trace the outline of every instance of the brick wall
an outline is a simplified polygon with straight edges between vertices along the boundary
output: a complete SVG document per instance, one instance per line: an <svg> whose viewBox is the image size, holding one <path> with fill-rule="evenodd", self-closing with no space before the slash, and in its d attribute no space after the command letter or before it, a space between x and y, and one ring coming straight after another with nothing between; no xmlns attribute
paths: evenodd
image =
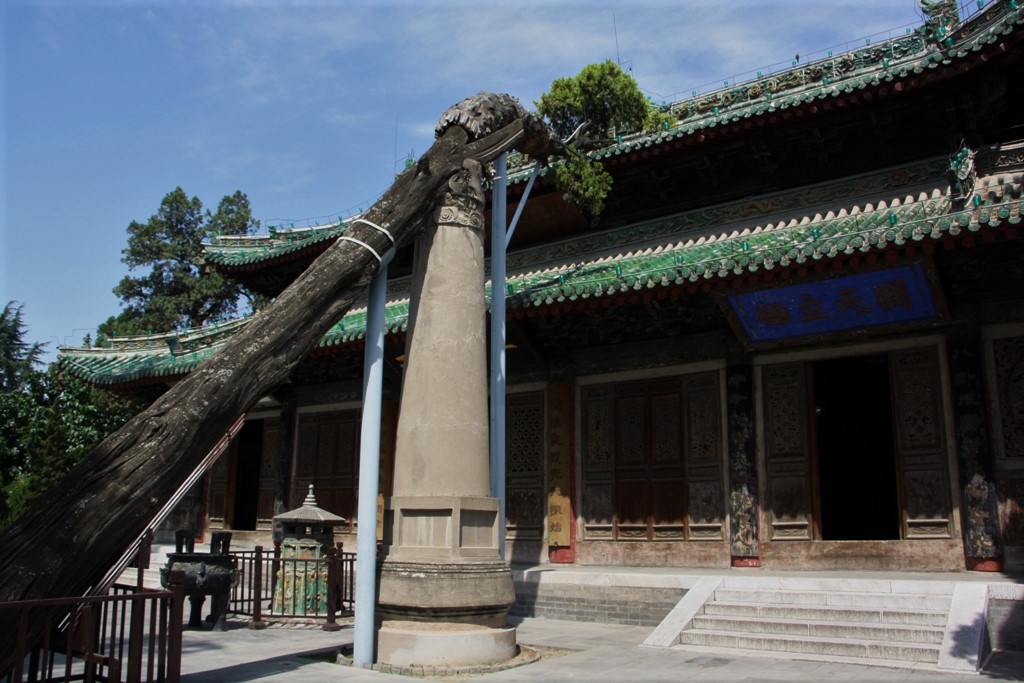
<svg viewBox="0 0 1024 683"><path fill-rule="evenodd" d="M649 588L537 583L520 581L515 584L517 601L509 611L510 616L533 617L589 622L647 626L657 626L685 594L686 590L677 588Z"/></svg>
<svg viewBox="0 0 1024 683"><path fill-rule="evenodd" d="M989 636L992 648L997 650L1024 651L1024 602L1016 600L996 599L990 599L988 609L988 626Z"/></svg>

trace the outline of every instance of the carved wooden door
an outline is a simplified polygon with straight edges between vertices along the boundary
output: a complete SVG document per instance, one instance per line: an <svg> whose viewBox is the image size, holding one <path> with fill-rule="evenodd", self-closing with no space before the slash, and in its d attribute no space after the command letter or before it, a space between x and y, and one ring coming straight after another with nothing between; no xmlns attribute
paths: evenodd
<svg viewBox="0 0 1024 683"><path fill-rule="evenodd" d="M682 379L684 403L682 411L687 490L687 537L691 540L720 540L725 538L724 498L722 464L722 426L720 405L721 395L718 372L687 376Z"/></svg>
<svg viewBox="0 0 1024 683"><path fill-rule="evenodd" d="M359 438L359 418L357 412L307 413L300 416L298 426L298 450L295 475L291 493L291 507L295 508L301 505L312 482L318 507L346 518L351 523L355 516L356 483Z"/></svg>
<svg viewBox="0 0 1024 683"><path fill-rule="evenodd" d="M508 545L506 555L510 560L527 559L535 560L541 555L544 526L543 467L544 463L545 412L543 391L509 395L507 399L506 432L506 538Z"/></svg>
<svg viewBox="0 0 1024 683"><path fill-rule="evenodd" d="M678 377L650 383L648 392L649 412L648 438L650 442L648 457L650 472L650 497L649 510L651 530L650 538L654 540L682 540L686 537L687 503L684 457L684 427L687 402L682 389L682 382Z"/></svg>
<svg viewBox="0 0 1024 683"><path fill-rule="evenodd" d="M902 535L903 539L924 538L949 538L952 532L950 483L942 397L937 349L931 347L892 352L889 358L897 460L902 514Z"/></svg>
<svg viewBox="0 0 1024 683"><path fill-rule="evenodd" d="M765 497L765 526L770 540L811 540L814 536L813 501L811 483L811 440L808 404L808 367L804 362L765 366L762 371L764 419Z"/></svg>
<svg viewBox="0 0 1024 683"><path fill-rule="evenodd" d="M227 497L229 472L235 446L232 445L218 458L209 471L209 486L208 511L210 527L216 529L224 529L227 522L225 512L229 509Z"/></svg>
<svg viewBox="0 0 1024 683"><path fill-rule="evenodd" d="M615 389L614 409L615 451L614 487L617 539L644 540L648 539L649 509L653 501L652 496L648 457L647 402L643 382L618 384ZM677 490L674 495L678 498L681 492Z"/></svg>
<svg viewBox="0 0 1024 683"><path fill-rule="evenodd" d="M274 515L274 501L277 482L278 438L279 419L275 417L264 419L260 464L259 485L257 500L257 529L268 530L272 528L272 519Z"/></svg>
<svg viewBox="0 0 1024 683"><path fill-rule="evenodd" d="M723 539L724 535L724 500L722 482L721 395L717 372L588 387L581 392L585 538L594 539L674 541Z"/></svg>
<svg viewBox="0 0 1024 683"><path fill-rule="evenodd" d="M614 453L613 402L613 385L586 386L581 391L581 417L583 476L583 500L584 534L586 539L609 540L613 538L614 529L613 478Z"/></svg>

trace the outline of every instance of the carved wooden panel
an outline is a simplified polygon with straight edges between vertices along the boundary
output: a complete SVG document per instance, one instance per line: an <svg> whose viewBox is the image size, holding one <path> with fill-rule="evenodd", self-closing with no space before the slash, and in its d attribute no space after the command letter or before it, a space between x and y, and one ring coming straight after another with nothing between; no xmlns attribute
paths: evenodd
<svg viewBox="0 0 1024 683"><path fill-rule="evenodd" d="M697 375L587 387L581 393L582 442L584 492L583 509L585 537L624 540L719 540L724 538L725 501L722 480L721 398L717 372Z"/></svg>
<svg viewBox="0 0 1024 683"><path fill-rule="evenodd" d="M615 447L614 458L615 464L614 475L615 479L614 498L616 537L625 540L645 540L649 537L650 511L653 497L650 483L647 411L647 400L642 383L618 385L615 392L614 413Z"/></svg>
<svg viewBox="0 0 1024 683"><path fill-rule="evenodd" d="M257 529L268 530L272 528L272 519L274 515L274 502L277 478L277 458L279 426L279 418L268 418L264 420L260 464L259 487L257 502Z"/></svg>
<svg viewBox="0 0 1024 683"><path fill-rule="evenodd" d="M721 395L717 372L685 377L683 384L685 403L685 417L684 421L688 514L689 539L694 540L719 540L724 538L725 505L722 477L722 458Z"/></svg>
<svg viewBox="0 0 1024 683"><path fill-rule="evenodd" d="M233 447L229 447L217 460L209 471L209 506L208 510L209 522L212 528L221 529L225 527L226 507L226 499L228 483L228 478Z"/></svg>
<svg viewBox="0 0 1024 683"><path fill-rule="evenodd" d="M767 529L772 540L810 540L812 536L812 502L810 486L810 459L811 447L808 420L807 395L807 367L802 363L765 366L762 373L765 441L765 496Z"/></svg>
<svg viewBox="0 0 1024 683"><path fill-rule="evenodd" d="M319 507L354 522L356 510L356 494L359 436L359 413L354 411L303 414L299 418L296 475L292 483L290 507L295 508L302 504L310 484L314 484L314 493Z"/></svg>
<svg viewBox="0 0 1024 683"><path fill-rule="evenodd" d="M613 414L613 402L611 385L585 387L581 391L581 447L584 485L582 506L585 538L610 539L613 533L614 504L612 486L613 475L612 471L614 443Z"/></svg>
<svg viewBox="0 0 1024 683"><path fill-rule="evenodd" d="M651 382L647 387L647 410L650 414L649 429L651 446L649 458L650 466L650 503L648 507L650 516L650 538L657 540L682 540L686 539L687 499L684 472L684 399L681 381L677 378Z"/></svg>
<svg viewBox="0 0 1024 683"><path fill-rule="evenodd" d="M681 429L681 409L679 392L657 397L651 406L651 413L653 462L657 465L668 465L680 463L682 459L682 450L680 441Z"/></svg>
<svg viewBox="0 0 1024 683"><path fill-rule="evenodd" d="M611 389L606 387L588 387L582 393L583 451L583 460L589 473L610 467L614 443L612 433L612 412Z"/></svg>
<svg viewBox="0 0 1024 683"><path fill-rule="evenodd" d="M889 358L897 460L900 477L904 538L950 538L952 531L952 514L941 388L937 353L934 347L892 352Z"/></svg>
<svg viewBox="0 0 1024 683"><path fill-rule="evenodd" d="M613 535L613 523L614 509L611 482L604 484L585 484L583 494L583 514L585 522L585 537L592 539L610 539Z"/></svg>
<svg viewBox="0 0 1024 683"><path fill-rule="evenodd" d="M993 341L993 349L995 376L995 387L998 407L999 433L999 445L997 452L1000 459L1006 462L1024 462L1024 337L1003 338Z"/></svg>
<svg viewBox="0 0 1024 683"><path fill-rule="evenodd" d="M1008 546L1024 546L1024 459L1024 336L993 340L992 344L997 408L995 417L997 475L996 479L999 523L1004 544Z"/></svg>
<svg viewBox="0 0 1024 683"><path fill-rule="evenodd" d="M513 540L520 539L540 540L543 536L544 506L545 499L542 492L543 476L545 427L544 392L509 395L507 399L506 421L506 538Z"/></svg>

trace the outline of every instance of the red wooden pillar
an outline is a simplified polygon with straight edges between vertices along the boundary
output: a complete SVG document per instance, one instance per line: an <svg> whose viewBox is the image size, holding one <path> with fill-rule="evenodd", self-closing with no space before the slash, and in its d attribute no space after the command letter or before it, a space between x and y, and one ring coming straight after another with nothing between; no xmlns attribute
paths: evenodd
<svg viewBox="0 0 1024 683"><path fill-rule="evenodd" d="M547 508L547 540L549 548L549 560L553 563L573 563L575 559L577 498L575 488L574 425L575 405L573 384L566 382L552 382L547 389L547 483L548 487Z"/></svg>

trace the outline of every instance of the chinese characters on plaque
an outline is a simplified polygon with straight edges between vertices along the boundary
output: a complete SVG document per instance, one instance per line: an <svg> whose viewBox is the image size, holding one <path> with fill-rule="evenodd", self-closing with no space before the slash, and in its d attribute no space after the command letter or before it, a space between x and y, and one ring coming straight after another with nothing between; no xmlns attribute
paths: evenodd
<svg viewBox="0 0 1024 683"><path fill-rule="evenodd" d="M916 262L903 266L882 270L872 271L817 281L728 295L727 299L734 324L750 344L762 344L804 337L891 325L938 321L942 319L941 307L937 302L923 262Z"/></svg>

